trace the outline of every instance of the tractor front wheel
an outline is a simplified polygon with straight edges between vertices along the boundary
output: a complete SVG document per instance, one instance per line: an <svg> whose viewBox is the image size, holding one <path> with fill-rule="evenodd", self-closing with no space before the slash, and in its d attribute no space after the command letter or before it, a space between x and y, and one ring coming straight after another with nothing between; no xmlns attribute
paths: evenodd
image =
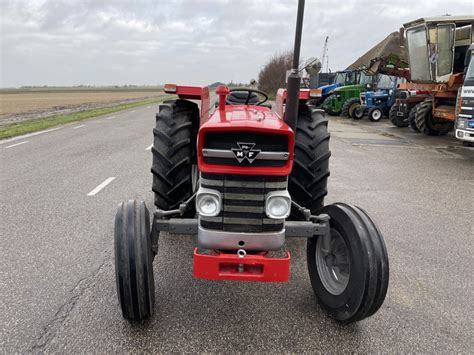
<svg viewBox="0 0 474 355"><path fill-rule="evenodd" d="M368 119L373 122L377 122L381 120L383 116L383 110L379 107L375 106L371 108L370 109L368 112Z"/></svg>
<svg viewBox="0 0 474 355"><path fill-rule="evenodd" d="M363 107L360 103L353 109L352 113L351 118L355 120L359 120L363 118L364 116L366 111L364 105Z"/></svg>
<svg viewBox="0 0 474 355"><path fill-rule="evenodd" d="M324 240L329 236L319 236L308 239L307 248L307 262L312 287L320 305L333 318L344 323L359 321L372 315L380 308L385 298L388 287L389 277L389 267L388 256L382 234L366 212L358 207L341 203L337 203L322 208L321 213L329 214L330 232L329 240Z"/></svg>
<svg viewBox="0 0 474 355"><path fill-rule="evenodd" d="M150 317L153 312L155 298L154 291L154 280L152 260L153 260L150 231L150 221L149 212L144 202L140 201L130 200L131 201L121 203L118 208L115 219L115 234L114 238L115 254L115 263L116 285L118 298L122 311L123 317L130 321L139 321Z"/></svg>
<svg viewBox="0 0 474 355"><path fill-rule="evenodd" d="M342 107L341 116L350 118L351 117L352 117L353 110L359 105L360 105L360 100L357 96L357 98L353 98L349 99L344 103Z"/></svg>
<svg viewBox="0 0 474 355"><path fill-rule="evenodd" d="M397 114L399 111L399 106L398 104L394 104L390 109L389 114L389 118L391 122L394 126L401 127L407 127L408 125L408 120L406 116L407 115L400 116Z"/></svg>

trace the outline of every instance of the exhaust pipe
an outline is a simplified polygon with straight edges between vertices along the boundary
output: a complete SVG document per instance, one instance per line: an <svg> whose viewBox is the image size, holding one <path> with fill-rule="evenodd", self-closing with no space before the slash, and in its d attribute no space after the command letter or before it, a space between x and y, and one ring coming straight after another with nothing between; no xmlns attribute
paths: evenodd
<svg viewBox="0 0 474 355"><path fill-rule="evenodd" d="M284 121L291 127L294 132L296 132L296 128L298 113L299 96L301 77L298 70L300 57L300 53L302 32L305 0L299 0L298 3L297 17L295 37L292 68L287 80L287 95Z"/></svg>

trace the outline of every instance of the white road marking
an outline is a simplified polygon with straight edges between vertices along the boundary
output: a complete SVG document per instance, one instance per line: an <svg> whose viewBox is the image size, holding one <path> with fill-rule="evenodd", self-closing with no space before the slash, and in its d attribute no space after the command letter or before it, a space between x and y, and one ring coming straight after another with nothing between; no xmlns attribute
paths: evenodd
<svg viewBox="0 0 474 355"><path fill-rule="evenodd" d="M61 129L62 127L58 127L33 133L23 135L0 141L0 145L23 139L38 135L49 132Z"/></svg>
<svg viewBox="0 0 474 355"><path fill-rule="evenodd" d="M114 177L109 177L103 182L87 194L87 196L93 196L97 194L99 192L106 186L116 178Z"/></svg>
<svg viewBox="0 0 474 355"><path fill-rule="evenodd" d="M73 127L73 129L76 129L81 128L87 125L80 125L78 126Z"/></svg>
<svg viewBox="0 0 474 355"><path fill-rule="evenodd" d="M115 118L117 116L111 116L109 117L105 118L108 120Z"/></svg>
<svg viewBox="0 0 474 355"><path fill-rule="evenodd" d="M136 110L131 110L133 111L129 111L132 113L136 112Z"/></svg>
<svg viewBox="0 0 474 355"><path fill-rule="evenodd" d="M24 141L22 142L10 145L5 147L5 149L11 148L16 146L24 144L30 142L28 141Z"/></svg>
<svg viewBox="0 0 474 355"><path fill-rule="evenodd" d="M151 149L153 146L153 144L150 145L150 146L145 149L146 150L151 150Z"/></svg>

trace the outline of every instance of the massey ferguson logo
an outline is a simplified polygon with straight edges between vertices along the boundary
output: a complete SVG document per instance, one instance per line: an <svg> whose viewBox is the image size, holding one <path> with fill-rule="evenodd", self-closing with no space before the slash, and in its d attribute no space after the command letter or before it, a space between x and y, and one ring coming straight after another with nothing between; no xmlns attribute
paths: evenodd
<svg viewBox="0 0 474 355"><path fill-rule="evenodd" d="M243 160L247 159L248 162L251 163L256 159L261 150L255 150L253 149L256 144L254 143L237 143L240 149L234 148L231 149L239 163L242 163Z"/></svg>

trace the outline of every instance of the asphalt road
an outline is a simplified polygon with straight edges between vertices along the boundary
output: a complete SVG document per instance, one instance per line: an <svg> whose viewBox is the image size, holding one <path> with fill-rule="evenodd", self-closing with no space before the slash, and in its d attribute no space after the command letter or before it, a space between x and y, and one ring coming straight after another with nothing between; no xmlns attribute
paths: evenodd
<svg viewBox="0 0 474 355"><path fill-rule="evenodd" d="M156 106L149 106L97 118L29 137L0 142L1 175L0 234L0 352L40 352L187 351L227 352L231 351L326 352L471 352L474 347L472 318L474 227L472 216L474 201L474 149L462 147L453 137L426 137L392 126L386 121L378 123L357 122L331 117L331 177L327 202L344 201L363 206L378 223L385 236L390 258L391 276L387 299L377 315L357 324L342 327L325 316L316 304L306 271L305 240L290 240L288 245L292 258L290 283L272 284L201 281L192 278L193 238L174 235L162 236L154 265L157 306L156 315L147 323L131 325L121 318L116 295L113 262L113 219L118 202L129 199L144 199L152 208L150 147Z"/></svg>

